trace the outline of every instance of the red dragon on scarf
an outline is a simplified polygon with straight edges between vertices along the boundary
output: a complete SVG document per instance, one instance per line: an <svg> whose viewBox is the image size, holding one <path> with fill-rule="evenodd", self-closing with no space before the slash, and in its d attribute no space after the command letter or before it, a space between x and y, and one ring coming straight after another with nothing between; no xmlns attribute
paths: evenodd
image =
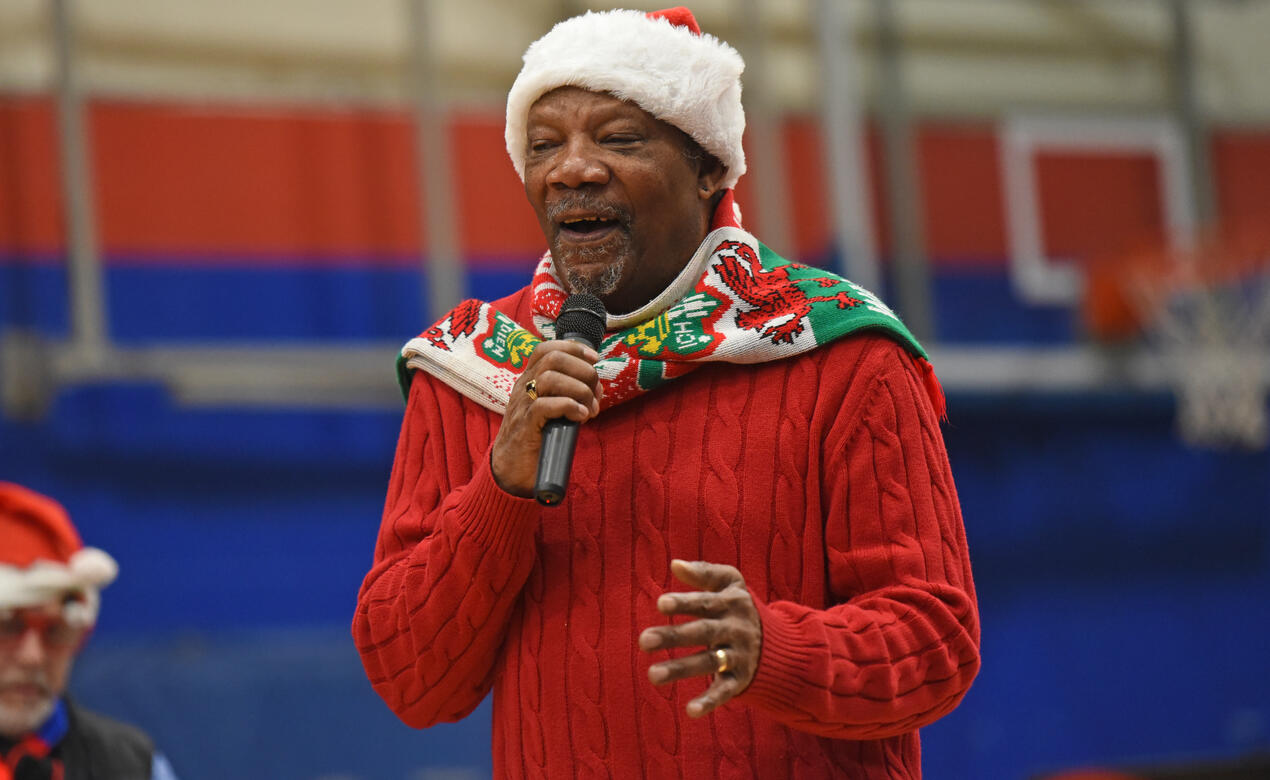
<svg viewBox="0 0 1270 780"><path fill-rule="evenodd" d="M736 318L737 327L750 330L762 330L761 335L775 344L791 344L805 329L803 321L811 312L813 303L834 301L840 310L858 306L862 302L843 291L830 296L808 297L790 278L788 271L808 268L800 264L789 264L770 269L763 268L759 258L751 247L741 242L728 240L721 243L716 249L720 259L715 265L715 269L728 288L739 298L753 307L739 312ZM841 284L841 280L827 277L807 279L822 288L829 288ZM729 249L733 254L720 254Z"/></svg>

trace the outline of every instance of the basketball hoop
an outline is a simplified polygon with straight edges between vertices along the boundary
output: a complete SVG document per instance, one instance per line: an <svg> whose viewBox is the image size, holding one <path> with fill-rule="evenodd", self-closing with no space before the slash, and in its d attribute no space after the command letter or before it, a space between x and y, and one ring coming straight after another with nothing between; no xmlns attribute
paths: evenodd
<svg viewBox="0 0 1270 780"><path fill-rule="evenodd" d="M1270 422L1265 401L1270 387L1270 236L1244 233L1211 237L1189 251L1157 247L1120 255L1113 261L1096 263L1092 270L1086 312L1091 331L1100 339L1123 339L1136 329L1147 335L1144 344L1158 359L1177 399L1177 425L1180 436L1192 446L1260 450L1270 444Z"/></svg>

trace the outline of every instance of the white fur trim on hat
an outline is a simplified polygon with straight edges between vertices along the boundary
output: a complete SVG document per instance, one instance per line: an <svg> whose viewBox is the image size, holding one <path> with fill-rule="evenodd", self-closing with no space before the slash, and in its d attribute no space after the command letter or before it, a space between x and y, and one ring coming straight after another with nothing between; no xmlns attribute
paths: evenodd
<svg viewBox="0 0 1270 780"><path fill-rule="evenodd" d="M66 564L41 559L24 568L0 563L0 608L27 607L58 600L70 593L83 593L84 601L76 605L76 621L88 624L95 622L99 600L99 591L117 577L118 565L110 555L99 549L87 547L76 551Z"/></svg>
<svg viewBox="0 0 1270 780"><path fill-rule="evenodd" d="M528 110L543 94L562 86L575 86L594 91L608 92L621 99L633 101L650 114L681 129L726 166L725 188L732 188L746 169L742 138L745 126L740 79L745 64L735 49L711 35L695 33L661 18L650 18L640 11L617 10L605 12L590 12L561 22L526 50L523 67L508 95L505 134L507 149L517 173L523 181L527 143L526 131Z"/></svg>

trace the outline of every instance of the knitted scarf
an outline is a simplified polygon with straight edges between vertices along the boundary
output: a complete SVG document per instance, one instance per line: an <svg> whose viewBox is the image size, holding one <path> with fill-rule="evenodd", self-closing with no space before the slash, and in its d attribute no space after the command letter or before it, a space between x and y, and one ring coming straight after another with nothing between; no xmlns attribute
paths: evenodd
<svg viewBox="0 0 1270 780"><path fill-rule="evenodd" d="M628 315L609 315L596 366L604 391L601 410L647 393L711 361L748 364L786 359L863 329L874 329L894 339L913 355L922 369L926 389L938 416L944 417L944 398L924 350L894 313L871 292L832 273L783 259L735 223L716 228L708 234L688 264L666 290L646 306ZM532 323L517 323L487 303L468 299L403 348L396 364L403 395L408 395L411 373L421 368L465 396L501 415L529 355L541 340L555 338L554 322L567 295L548 251L539 262L532 282Z"/></svg>

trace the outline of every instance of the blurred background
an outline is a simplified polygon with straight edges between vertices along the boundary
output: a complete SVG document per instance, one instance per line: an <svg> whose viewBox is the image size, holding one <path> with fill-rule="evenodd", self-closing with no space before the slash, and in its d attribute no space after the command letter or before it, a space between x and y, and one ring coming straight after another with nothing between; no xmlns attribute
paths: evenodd
<svg viewBox="0 0 1270 780"><path fill-rule="evenodd" d="M544 243L502 145L502 104L526 46L559 19L606 4L541 0L0 0L0 476L54 496L68 507L87 542L109 550L122 565L71 685L83 703L146 728L185 778L478 778L490 775L488 703L461 724L416 732L399 723L369 689L348 633L357 589L369 565L402 408L392 369L397 348L464 296L491 299L523 286ZM1270 185L1270 1L1235 0L702 0L691 5L705 30L732 42L745 56L750 170L737 192L748 226L781 254L840 271L882 293L927 345L950 400L945 434L963 506L983 616L983 671L960 708L922 734L929 778L1032 778L1103 766L1148 777L1217 777L1270 755L1270 462L1265 445Z"/></svg>

